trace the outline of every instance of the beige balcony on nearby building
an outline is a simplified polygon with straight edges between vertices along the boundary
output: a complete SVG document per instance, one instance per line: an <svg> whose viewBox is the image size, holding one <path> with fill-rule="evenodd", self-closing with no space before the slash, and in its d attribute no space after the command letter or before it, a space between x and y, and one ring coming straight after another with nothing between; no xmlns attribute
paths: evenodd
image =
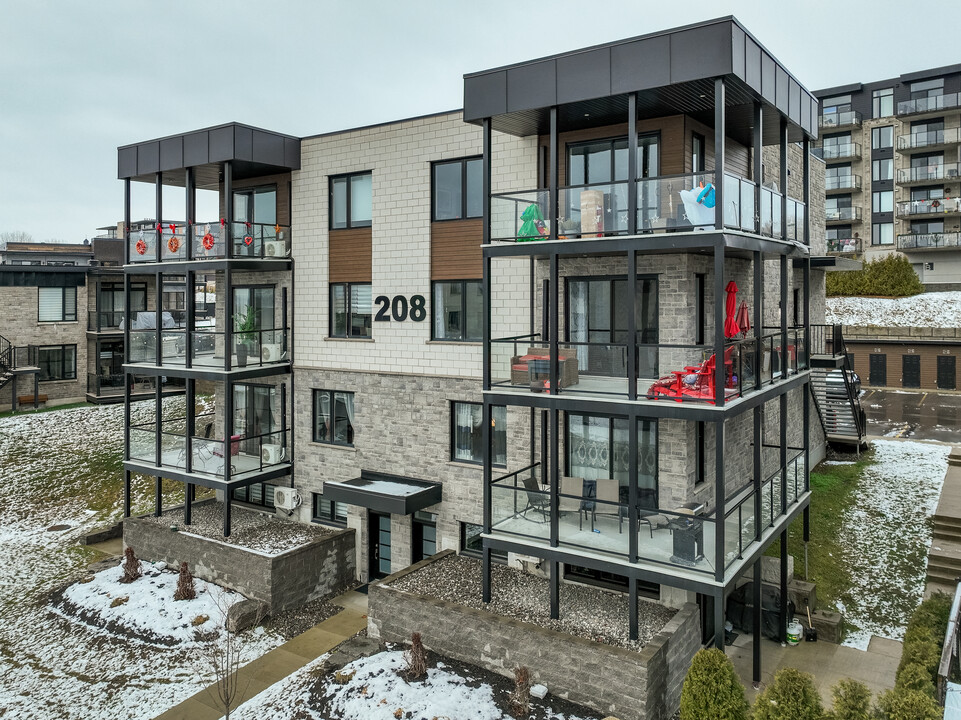
<svg viewBox="0 0 961 720"><path fill-rule="evenodd" d="M850 175L843 175L827 176L825 179L825 190L826 194L832 194L846 192L861 191L861 175L848 174Z"/></svg>
<svg viewBox="0 0 961 720"><path fill-rule="evenodd" d="M819 118L819 128L828 131L833 131L850 127L859 127L862 121L862 117L860 113L856 111L838 111L840 112L824 113Z"/></svg>
<svg viewBox="0 0 961 720"><path fill-rule="evenodd" d="M958 145L961 141L961 128L946 128L948 129L934 130L900 135L897 140L897 148L900 153L905 154L942 149Z"/></svg>
<svg viewBox="0 0 961 720"><path fill-rule="evenodd" d="M861 145L858 143L849 142L847 143L832 145L826 145L821 148L822 156L826 163L856 159L861 158Z"/></svg>
<svg viewBox="0 0 961 720"><path fill-rule="evenodd" d="M954 232L946 233L914 233L899 235L897 241L898 250L907 252L949 250L957 251L961 246L961 233Z"/></svg>
<svg viewBox="0 0 961 720"><path fill-rule="evenodd" d="M942 95L898 102L897 115L918 115L937 114L961 109L961 93L950 93Z"/></svg>
<svg viewBox="0 0 961 720"><path fill-rule="evenodd" d="M940 182L957 180L959 175L959 164L942 162L918 167L905 168L897 170L897 183L903 186L930 184L935 184Z"/></svg>
<svg viewBox="0 0 961 720"><path fill-rule="evenodd" d="M826 208L825 213L825 219L826 225L857 222L861 221L861 207L847 207L845 208Z"/></svg>
<svg viewBox="0 0 961 720"><path fill-rule="evenodd" d="M937 199L915 200L897 203L897 213L899 217L905 217L956 216L961 215L961 198L935 198Z"/></svg>

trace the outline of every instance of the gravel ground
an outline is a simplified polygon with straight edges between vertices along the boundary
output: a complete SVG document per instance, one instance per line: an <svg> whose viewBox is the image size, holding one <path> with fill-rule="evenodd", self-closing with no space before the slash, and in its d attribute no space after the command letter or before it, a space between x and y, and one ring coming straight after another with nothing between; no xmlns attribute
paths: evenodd
<svg viewBox="0 0 961 720"><path fill-rule="evenodd" d="M340 612L343 608L332 603L330 599L322 599L307 603L301 607L282 613L269 616L263 625L267 632L281 635L285 640L289 640L306 631L315 625L327 619Z"/></svg>
<svg viewBox="0 0 961 720"><path fill-rule="evenodd" d="M639 641L628 640L628 595L595 588L565 583L561 585L560 620L552 620L549 615L549 585L547 580L499 564L492 567L492 602L485 606L481 599L481 561L472 558L450 555L392 583L396 588L453 602L608 644L638 651L672 618L676 611L656 603L638 600Z"/></svg>
<svg viewBox="0 0 961 720"><path fill-rule="evenodd" d="M234 505L231 511L231 536L223 538L223 503L212 501L195 506L192 513L192 522L190 526L183 525L183 509L166 510L160 517L149 516L143 519L166 526L176 525L186 532L270 555L276 555L306 544L319 537L330 535L333 531L318 525L297 523Z"/></svg>

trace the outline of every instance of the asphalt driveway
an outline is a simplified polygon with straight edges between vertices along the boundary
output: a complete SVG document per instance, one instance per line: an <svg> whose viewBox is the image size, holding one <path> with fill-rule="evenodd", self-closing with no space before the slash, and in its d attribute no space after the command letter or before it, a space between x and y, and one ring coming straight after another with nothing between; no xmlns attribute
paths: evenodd
<svg viewBox="0 0 961 720"><path fill-rule="evenodd" d="M932 440L961 445L961 393L948 393L894 390L881 390L869 388L862 393L861 403L867 415L868 435L907 438L918 440Z"/></svg>

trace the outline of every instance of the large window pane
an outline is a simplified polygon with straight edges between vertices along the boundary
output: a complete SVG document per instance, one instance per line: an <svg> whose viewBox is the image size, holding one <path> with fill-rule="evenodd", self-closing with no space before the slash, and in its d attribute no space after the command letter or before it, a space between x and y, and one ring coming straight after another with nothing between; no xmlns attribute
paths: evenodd
<svg viewBox="0 0 961 720"><path fill-rule="evenodd" d="M434 288L434 339L445 340L460 340L463 336L462 300L462 282L436 282Z"/></svg>
<svg viewBox="0 0 961 720"><path fill-rule="evenodd" d="M335 229L343 228L347 228L347 178L336 178L331 180L331 227Z"/></svg>
<svg viewBox="0 0 961 720"><path fill-rule="evenodd" d="M466 316L465 333L465 340L481 340L483 336L483 291L481 281L465 282L465 312Z"/></svg>
<svg viewBox="0 0 961 720"><path fill-rule="evenodd" d="M453 422L452 459L461 461L478 463L483 461L482 427L483 411L482 405L470 403L452 403Z"/></svg>
<svg viewBox="0 0 961 720"><path fill-rule="evenodd" d="M371 284L351 284L349 286L351 323L350 324L350 337L367 338L371 337L372 311Z"/></svg>
<svg viewBox="0 0 961 720"><path fill-rule="evenodd" d="M331 442L332 434L333 425L331 419L331 400L329 391L314 390L313 395L313 416L313 440L316 442Z"/></svg>
<svg viewBox="0 0 961 720"><path fill-rule="evenodd" d="M506 410L506 406L493 406L492 411L492 464L498 466L506 466L507 462L507 431Z"/></svg>
<svg viewBox="0 0 961 720"><path fill-rule="evenodd" d="M354 393L324 390L313 390L313 442L322 442L343 445L352 445L354 440Z"/></svg>
<svg viewBox="0 0 961 720"><path fill-rule="evenodd" d="M350 219L351 225L370 224L372 216L372 177L370 172L350 177Z"/></svg>
<svg viewBox="0 0 961 720"><path fill-rule="evenodd" d="M470 218L477 217L481 217L483 212L483 196L482 191L483 167L481 159L466 160L466 216Z"/></svg>
<svg viewBox="0 0 961 720"><path fill-rule="evenodd" d="M331 287L331 335L335 337L346 337L347 333L346 296L347 286L344 284L333 284Z"/></svg>
<svg viewBox="0 0 961 720"><path fill-rule="evenodd" d="M451 163L439 163L434 165L434 220L441 220L457 219L462 217L463 194L462 189L462 167L460 161Z"/></svg>

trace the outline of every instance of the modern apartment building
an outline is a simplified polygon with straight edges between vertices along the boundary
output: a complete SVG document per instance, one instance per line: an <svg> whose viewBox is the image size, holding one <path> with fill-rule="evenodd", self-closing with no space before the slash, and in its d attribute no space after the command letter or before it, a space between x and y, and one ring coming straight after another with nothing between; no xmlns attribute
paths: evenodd
<svg viewBox="0 0 961 720"><path fill-rule="evenodd" d="M815 93L820 103L820 151L826 164L826 231L829 253L869 259L900 251L909 259L925 286L931 289L957 289L961 262L961 178L959 174L961 135L961 64L905 74L891 79L828 88Z"/></svg>
<svg viewBox="0 0 961 720"><path fill-rule="evenodd" d="M153 421L129 428L125 470L186 483L188 525L192 485L211 487L236 504L354 530L358 580L375 580L445 548L482 557L486 572L499 561L550 574L554 614L562 581L591 582L676 605L697 599L706 641L722 643L724 598L747 572L758 573L761 553L799 517L807 527L808 469L824 450L809 387L813 365L841 362L811 324L823 321L822 164L807 151L817 135L818 101L732 17L684 28L465 76L465 109L300 139L235 123L120 147L119 172L129 197L136 182L152 185L162 218L162 185L183 187L184 226L127 232L124 299L129 316L137 276L150 276L157 288L176 275L192 288L201 274L215 276L216 300L206 321L188 292L183 327L125 328L127 374L184 379L187 417L166 417L159 392ZM218 192L221 219L195 219L196 192ZM196 410L197 382L214 383L214 414ZM166 294L146 294L146 311L167 312ZM223 533L230 534L230 503L226 504Z"/></svg>

